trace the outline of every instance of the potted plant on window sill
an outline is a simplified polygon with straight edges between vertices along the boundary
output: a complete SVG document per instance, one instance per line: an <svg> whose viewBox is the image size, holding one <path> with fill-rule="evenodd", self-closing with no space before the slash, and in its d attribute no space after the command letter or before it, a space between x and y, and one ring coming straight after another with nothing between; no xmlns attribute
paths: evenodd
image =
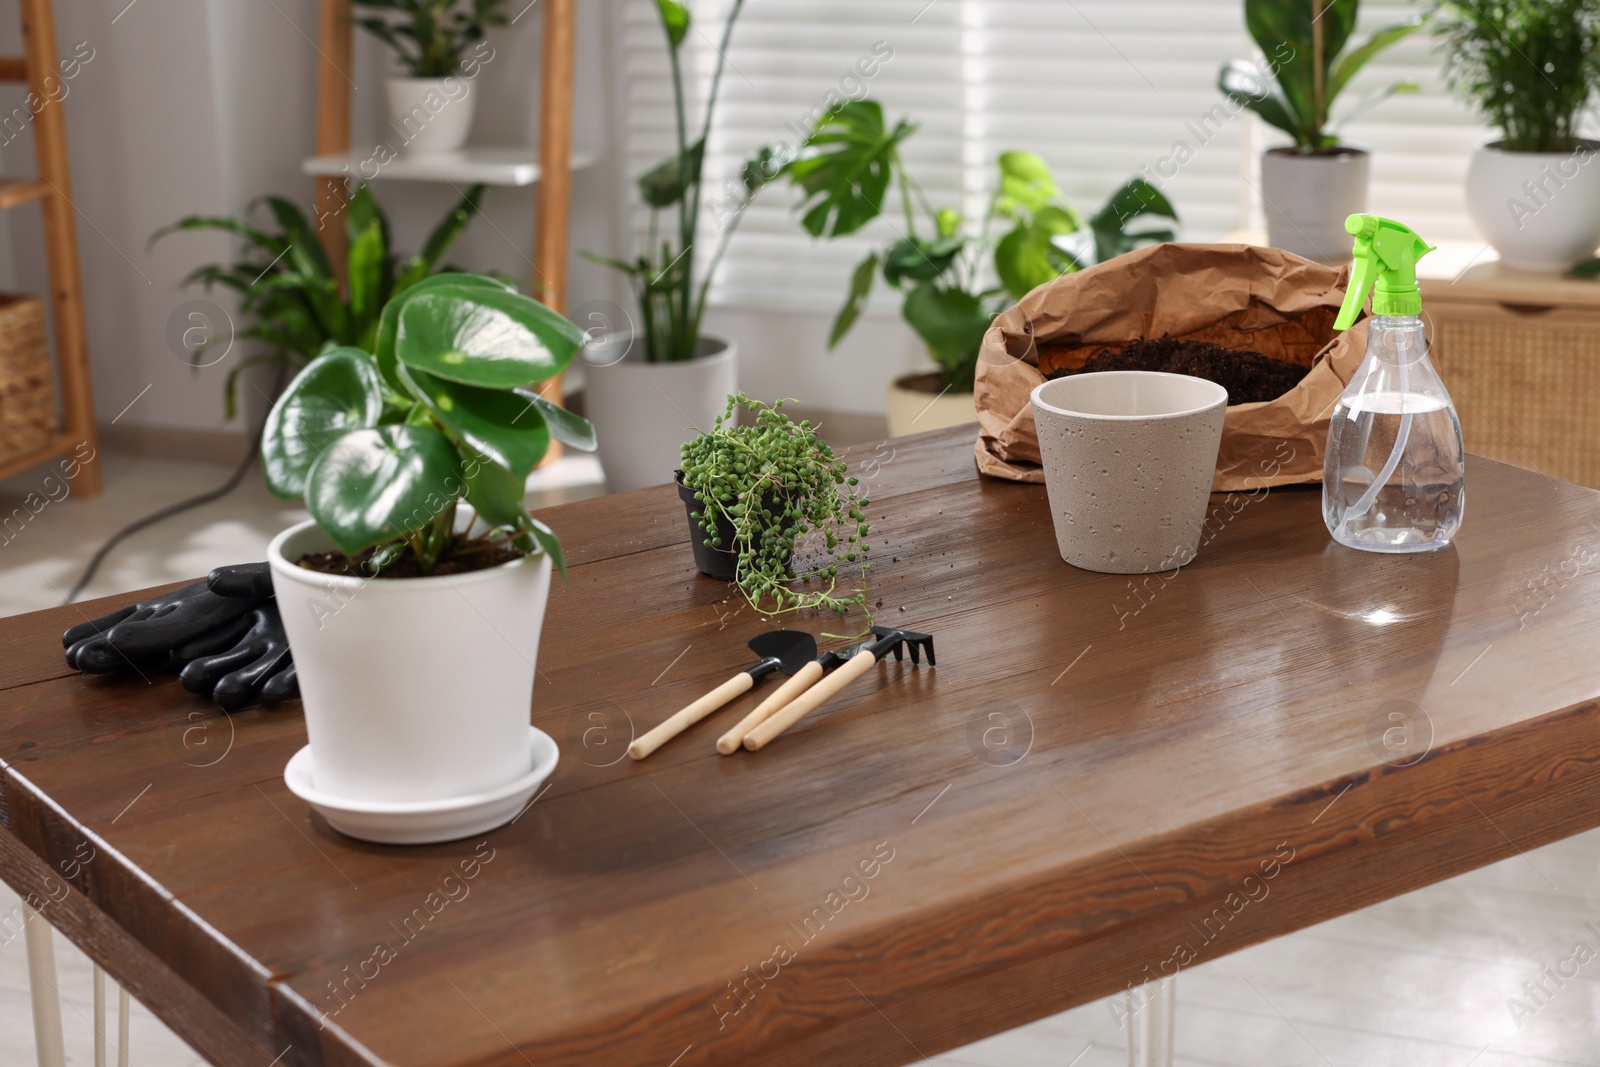
<svg viewBox="0 0 1600 1067"><path fill-rule="evenodd" d="M668 47L676 123L676 152L637 180L638 193L651 212L643 253L630 262L585 252L587 258L625 273L635 291L639 320L585 350L585 410L600 430L599 454L609 488L620 491L671 481L681 445L711 425L737 387L737 350L733 340L705 335L702 328L712 277L741 218L743 206L782 165L771 150L764 150L744 166L737 185L727 190L740 207L723 217L708 258L697 244L705 153L732 32L744 2L735 0L723 26L702 119L694 130L689 126L681 59L682 45L692 30L689 8L676 0L655 0Z"/></svg>
<svg viewBox="0 0 1600 1067"><path fill-rule="evenodd" d="M508 25L502 9L507 0L355 0L355 5L372 13L356 22L390 46L409 76L388 78L386 86L391 128L402 142L398 149L405 154L426 155L458 151L468 140L475 112L476 96L471 85L482 63L493 57L485 40L485 28Z"/></svg>
<svg viewBox="0 0 1600 1067"><path fill-rule="evenodd" d="M954 209L935 210L902 163L898 148L916 127L903 120L889 130L877 101L849 102L824 117L786 174L804 192L802 224L815 237L835 237L854 232L879 215L877 205L895 200L889 189L897 183L904 212L903 229L891 244L866 256L853 271L848 295L830 330L829 349L835 348L864 311L877 277L903 294L902 315L921 340L938 371L907 374L892 382L887 397L888 430L893 437L975 421L972 392L982 338L996 314L1040 284L1143 244L1174 239L1172 229L1128 229L1128 224L1145 217L1178 218L1167 198L1142 178L1126 182L1087 223L1064 200L1044 160L1029 152L1005 152L998 158L999 185L975 233ZM912 202L923 204L926 219L919 225ZM1006 229L995 237L996 223Z"/></svg>
<svg viewBox="0 0 1600 1067"><path fill-rule="evenodd" d="M1600 242L1600 167L1593 165L1600 143L1578 136L1579 122L1600 77L1600 3L1595 0L1488 0L1477 4L1446 4L1437 28L1447 82L1455 92L1473 104L1501 135L1475 150L1466 178L1467 207L1474 223L1509 268L1531 271L1561 271L1590 256Z"/></svg>
<svg viewBox="0 0 1600 1067"><path fill-rule="evenodd" d="M1235 112L1246 107L1292 138L1292 145L1269 149L1262 155L1261 192L1270 245L1322 262L1349 261L1351 245L1343 224L1348 215L1366 211L1370 159L1367 151L1340 143L1338 128L1395 93L1416 91L1415 82L1399 81L1371 89L1336 123L1330 123L1331 106L1361 68L1377 53L1417 30L1424 21L1419 17L1385 28L1348 51L1359 11L1359 0L1244 0L1246 28L1266 59L1263 69L1247 60L1233 60L1221 68L1218 85Z"/></svg>
<svg viewBox="0 0 1600 1067"><path fill-rule="evenodd" d="M589 424L522 386L560 374L582 343L582 331L550 309L486 277L443 273L419 282L384 307L372 350L331 346L300 373L272 409L262 438L262 460L269 490L283 498L303 497L313 518L279 534L268 548L274 588L298 672L310 743L285 770L289 784L346 834L397 843L448 839L486 830L511 818L554 764L554 743L528 723L537 649L552 566L564 570L559 541L523 507L524 479L555 438L574 448L593 449Z"/></svg>

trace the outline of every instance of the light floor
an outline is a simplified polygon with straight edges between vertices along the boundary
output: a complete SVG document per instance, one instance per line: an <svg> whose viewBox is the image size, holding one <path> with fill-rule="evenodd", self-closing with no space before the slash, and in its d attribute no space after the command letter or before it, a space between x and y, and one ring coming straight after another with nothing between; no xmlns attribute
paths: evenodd
<svg viewBox="0 0 1600 1067"><path fill-rule="evenodd" d="M1600 938L1586 924L1600 925L1600 831L1594 831L1192 969L1179 976L1178 1067L1600 1067ZM0 616L59 604L101 539L127 520L220 483L225 472L212 465L105 457L107 489L98 499L51 502L0 548ZM201 575L218 564L263 558L267 539L303 513L268 496L253 475L231 496L135 536L113 553L86 597ZM1126 1063L1125 1039L1107 1002L1100 1001L932 1059L941 1067L1119 1067ZM34 1062L23 939L4 938L17 898L0 886L0 1067L26 1067ZM81 955L56 934L70 1065L92 1064L90 965ZM192 1067L204 1062L137 1004L129 1049L134 1067ZM1581 945L1589 962L1539 1007L1518 1025L1506 1003ZM529 504L537 506L599 493L598 469L581 459L547 474ZM38 478L0 482L0 516L11 513Z"/></svg>

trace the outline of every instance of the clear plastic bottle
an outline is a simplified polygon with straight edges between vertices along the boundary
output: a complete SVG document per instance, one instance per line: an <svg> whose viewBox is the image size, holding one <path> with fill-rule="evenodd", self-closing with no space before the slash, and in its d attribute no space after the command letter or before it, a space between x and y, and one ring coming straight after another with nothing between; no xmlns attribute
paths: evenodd
<svg viewBox="0 0 1600 1067"><path fill-rule="evenodd" d="M1466 504L1466 469L1456 408L1428 357L1428 348L1420 317L1395 315L1374 318L1367 334L1367 355L1335 406L1322 473L1322 518L1336 542L1377 552L1424 552L1447 545L1461 527L1461 513Z"/></svg>

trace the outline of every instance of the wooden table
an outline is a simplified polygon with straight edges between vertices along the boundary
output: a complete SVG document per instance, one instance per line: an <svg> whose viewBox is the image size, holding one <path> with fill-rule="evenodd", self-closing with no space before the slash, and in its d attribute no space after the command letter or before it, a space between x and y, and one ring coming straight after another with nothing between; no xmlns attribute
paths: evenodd
<svg viewBox="0 0 1600 1067"><path fill-rule="evenodd" d="M937 634L938 668L892 663L760 753L718 757L711 746L737 710L707 720L642 764L620 758L627 738L747 663L746 639L769 626L690 565L682 505L666 486L548 511L575 565L550 600L532 716L563 748L553 785L514 824L475 841L401 850L344 840L283 788L281 768L306 739L298 709L220 716L164 678L81 678L62 666L58 635L79 613L66 608L0 621L0 871L61 929L209 1058L223 1064L588 1065L902 1065L1600 824L1600 584L1595 577L1600 494L1482 459L1470 462L1466 523L1454 549L1424 557L1380 557L1332 546L1321 524L1316 489L1214 498L1218 509L1199 560L1176 575L1135 580L1076 571L1056 558L1043 489L977 479L967 432L958 429L862 449L852 460L871 488L877 615Z"/></svg>

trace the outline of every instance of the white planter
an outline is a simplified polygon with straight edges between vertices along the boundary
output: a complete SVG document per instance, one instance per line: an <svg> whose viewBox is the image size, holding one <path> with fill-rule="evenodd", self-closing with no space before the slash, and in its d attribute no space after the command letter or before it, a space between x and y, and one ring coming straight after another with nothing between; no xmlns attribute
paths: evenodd
<svg viewBox="0 0 1600 1067"><path fill-rule="evenodd" d="M1306 155L1288 147L1266 151L1262 157L1262 197L1270 245L1313 260L1331 263L1350 261L1353 241L1343 226L1348 215L1366 211L1370 155L1361 149L1344 148L1328 154Z"/></svg>
<svg viewBox="0 0 1600 1067"><path fill-rule="evenodd" d="M1468 169L1466 188L1468 211L1479 231L1499 253L1503 265L1525 271L1563 271L1591 255L1600 243L1600 164L1595 161L1600 151L1600 142L1582 141L1574 151L1563 153L1504 152L1494 142L1477 148Z"/></svg>
<svg viewBox="0 0 1600 1067"><path fill-rule="evenodd" d="M275 593L298 673L317 791L348 801L415 804L482 795L530 774L530 713L537 652L552 568L548 556L529 557L486 570L448 576L365 580L319 573L296 565L303 554L332 550L332 540L309 520L278 534L267 549Z"/></svg>
<svg viewBox="0 0 1600 1067"><path fill-rule="evenodd" d="M596 428L599 455L611 491L622 491L671 482L680 464L680 446L710 428L725 409L727 396L737 391L737 350L733 342L702 336L697 357L690 361L645 363L642 343L619 343L625 354L618 360L619 340L610 338L603 357L585 365L585 413Z"/></svg>
<svg viewBox="0 0 1600 1067"><path fill-rule="evenodd" d="M389 143L405 155L433 155L459 150L468 140L475 111L476 91L474 80L458 75L442 78L389 78L387 83L390 129Z"/></svg>
<svg viewBox="0 0 1600 1067"><path fill-rule="evenodd" d="M886 408L889 436L896 437L976 422L974 396L970 391L943 391L939 372L920 372L899 377L888 388Z"/></svg>

